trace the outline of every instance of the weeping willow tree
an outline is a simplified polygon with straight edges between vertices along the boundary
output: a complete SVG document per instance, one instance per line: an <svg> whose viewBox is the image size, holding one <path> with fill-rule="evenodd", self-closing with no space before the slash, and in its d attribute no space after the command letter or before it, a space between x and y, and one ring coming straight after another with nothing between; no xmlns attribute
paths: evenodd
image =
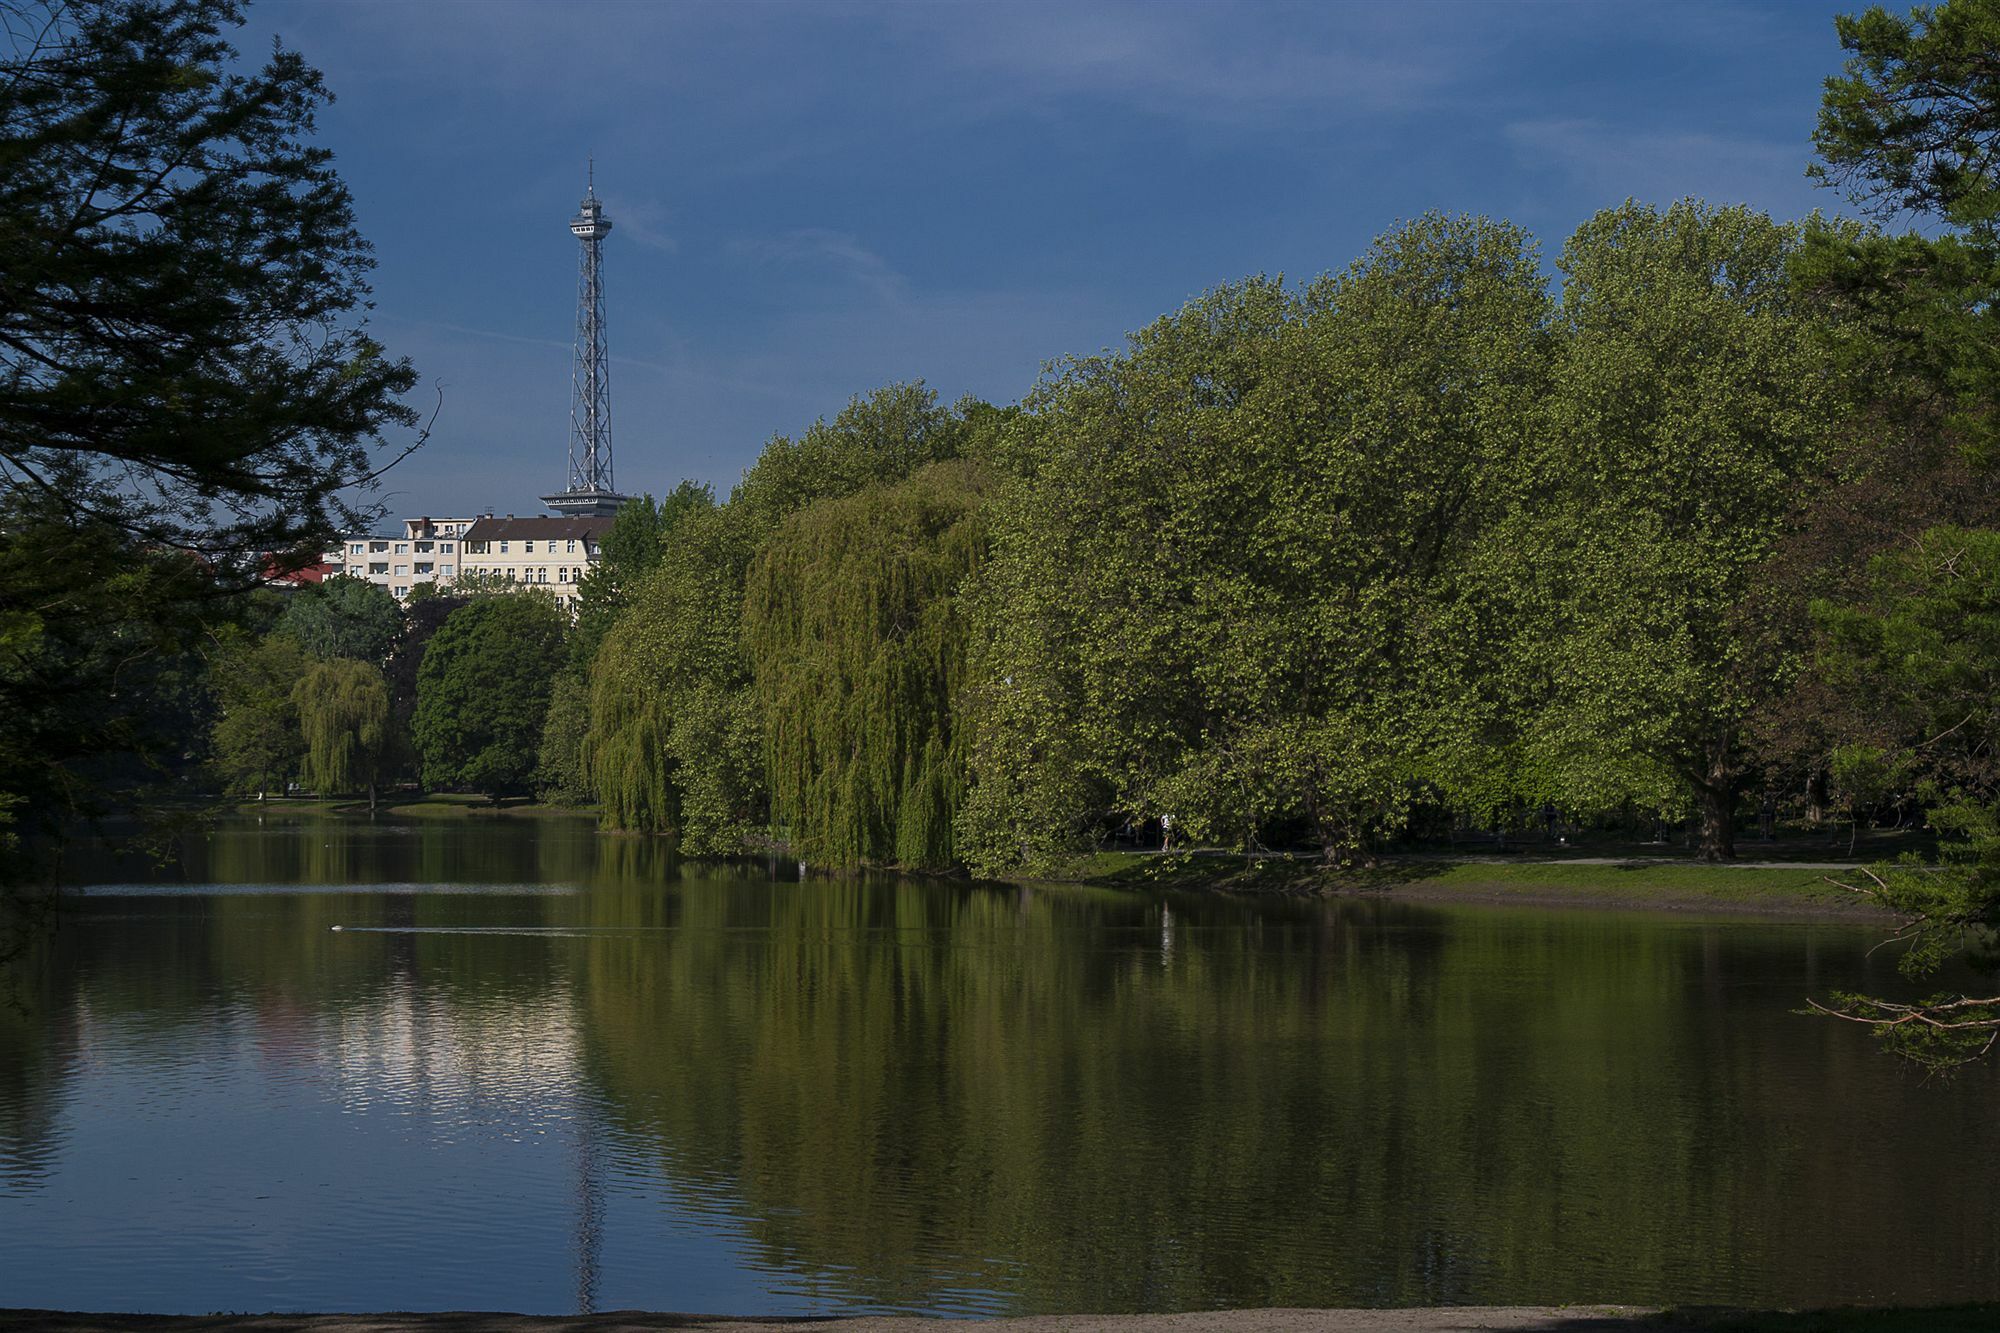
<svg viewBox="0 0 2000 1333"><path fill-rule="evenodd" d="M378 802L378 785L389 757L390 695L382 672L366 662L341 659L316 664L298 681L293 694L305 747L302 769L305 785L323 795L343 795L366 791L372 811Z"/></svg>
<svg viewBox="0 0 2000 1333"><path fill-rule="evenodd" d="M993 433L1007 414L971 400L941 408L934 394L919 383L892 385L854 400L831 421L817 421L796 440L776 436L721 507L691 507L663 541L658 566L637 585L590 662L589 727L582 746L583 761L606 827L673 834L686 854L737 853L764 826L768 812L761 713L743 636L745 579L752 558L793 513L870 487L894 485L924 466L958 457L964 447Z"/></svg>
<svg viewBox="0 0 2000 1333"><path fill-rule="evenodd" d="M739 637L742 573L750 551L740 514L725 508L691 514L599 646L590 671L589 726L581 746L582 762L606 827L674 835L690 855L741 852L746 834L762 820L763 802L755 713Z"/></svg>
<svg viewBox="0 0 2000 1333"><path fill-rule="evenodd" d="M950 461L924 469L905 482L815 504L780 525L749 568L744 601L744 640L753 668L773 818L805 859L841 865L894 862L912 867L945 868L957 863L952 826L965 787L966 755L952 716L965 673L967 633L960 589L986 551L986 475L975 463Z"/></svg>

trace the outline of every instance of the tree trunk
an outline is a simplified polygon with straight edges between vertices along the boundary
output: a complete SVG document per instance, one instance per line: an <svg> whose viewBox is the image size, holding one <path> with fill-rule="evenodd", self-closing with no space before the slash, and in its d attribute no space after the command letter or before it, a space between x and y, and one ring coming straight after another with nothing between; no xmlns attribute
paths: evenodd
<svg viewBox="0 0 2000 1333"><path fill-rule="evenodd" d="M1809 774L1806 785L1807 819L1809 823L1816 826L1824 822L1827 813L1828 795L1827 775L1821 771L1815 771Z"/></svg>
<svg viewBox="0 0 2000 1333"><path fill-rule="evenodd" d="M1695 782L1699 826L1697 855L1704 861L1734 860L1734 818L1736 799L1741 780L1732 763L1731 747L1726 741L1709 745L1705 758L1705 770Z"/></svg>
<svg viewBox="0 0 2000 1333"><path fill-rule="evenodd" d="M1734 860L1734 789L1719 790L1705 783L1698 790L1699 816L1700 822L1698 856L1705 861Z"/></svg>

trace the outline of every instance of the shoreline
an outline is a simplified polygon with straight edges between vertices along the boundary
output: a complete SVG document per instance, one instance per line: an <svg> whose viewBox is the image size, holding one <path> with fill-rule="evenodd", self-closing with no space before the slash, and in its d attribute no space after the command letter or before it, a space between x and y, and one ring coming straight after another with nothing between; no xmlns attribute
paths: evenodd
<svg viewBox="0 0 2000 1333"><path fill-rule="evenodd" d="M1868 897L1831 882L1854 877L1859 866L1891 856L1903 847L1877 845L1851 858L1754 860L1708 863L1614 846L1594 854L1586 847L1554 852L1528 848L1502 857L1437 850L1391 853L1370 867L1329 868L1315 859L1281 854L1250 858L1211 850L1177 853L1110 851L1097 853L1058 877L1010 876L988 882L1025 887L1226 894L1244 897L1281 897L1591 910L1760 920L1892 926L1901 918ZM407 823L499 820L519 823L591 817L590 812L524 802L494 806L478 798L452 797L384 805L381 817ZM367 817L350 803L289 798L236 805L238 815ZM1834 848L1795 844L1786 849L1795 857L1826 854ZM909 874L887 866L831 874Z"/></svg>
<svg viewBox="0 0 2000 1333"><path fill-rule="evenodd" d="M358 1314L265 1314L157 1315L0 1309L0 1333L322 1333L657 1333L662 1330L694 1329L722 1333L959 1333L969 1328L1005 1333L1292 1333L1467 1333L1477 1330L1571 1333L1672 1329L1733 1333L1914 1333L1919 1329L1947 1333L2000 1327L2000 1304L1910 1308L1842 1308L1800 1312L1600 1305L1476 1307L1272 1308L1129 1315L1044 1315L972 1320L916 1316L823 1316L757 1317L630 1311L555 1316L473 1311Z"/></svg>
<svg viewBox="0 0 2000 1333"><path fill-rule="evenodd" d="M1851 878L1855 863L1815 862L1707 863L1649 858L1575 857L1538 859L1402 858L1364 869L1329 869L1295 861L1200 865L1207 857L1152 863L1130 856L1073 880L1021 881L1055 886L1072 885L1119 891L1219 893L1243 896L1570 909L1879 926L1895 925L1901 918L1866 895L1841 887L1835 881Z"/></svg>

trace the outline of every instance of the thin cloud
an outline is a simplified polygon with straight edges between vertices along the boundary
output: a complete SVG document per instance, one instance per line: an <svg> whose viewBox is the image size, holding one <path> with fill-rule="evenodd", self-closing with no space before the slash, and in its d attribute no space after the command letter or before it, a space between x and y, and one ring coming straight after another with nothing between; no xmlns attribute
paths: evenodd
<svg viewBox="0 0 2000 1333"><path fill-rule="evenodd" d="M763 263L800 266L854 284L883 302L901 302L908 293L908 281L886 260L850 233L823 228L802 228L767 237L742 238L730 244L732 253Z"/></svg>
<svg viewBox="0 0 2000 1333"><path fill-rule="evenodd" d="M1718 203L1744 203L1779 214L1793 214L1838 202L1817 192L1804 177L1809 145L1694 131L1672 131L1614 126L1595 119L1547 119L1515 122L1505 127L1505 137L1524 166L1557 173L1606 204L1631 196L1659 203L1694 195Z"/></svg>
<svg viewBox="0 0 2000 1333"><path fill-rule="evenodd" d="M956 68L952 83L962 87L966 70L987 75L1010 97L1028 103L1056 97L1124 103L1161 116L1199 120L1252 118L1309 106L1387 110L1424 106L1474 67L1481 48L1460 22L1444 25L1387 11L1336 5L1319 9L1155 2L1027 6L889 6L875 12L884 27ZM1280 41L1267 23L1250 21L1259 15L1282 23Z"/></svg>

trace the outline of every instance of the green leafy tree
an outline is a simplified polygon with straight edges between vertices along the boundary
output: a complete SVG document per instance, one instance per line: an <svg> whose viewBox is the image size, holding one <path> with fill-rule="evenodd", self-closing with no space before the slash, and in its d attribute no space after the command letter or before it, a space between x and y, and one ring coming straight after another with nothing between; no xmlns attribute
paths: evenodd
<svg viewBox="0 0 2000 1333"><path fill-rule="evenodd" d="M598 561L587 571L577 590L577 631L571 647L580 668L585 669L608 628L629 600L633 590L657 565L676 527L689 515L715 507L713 492L707 485L684 480L660 502L648 495L621 507L611 529L600 540Z"/></svg>
<svg viewBox="0 0 2000 1333"><path fill-rule="evenodd" d="M807 507L781 524L750 566L744 610L744 644L753 665L773 819L805 860L840 865L870 863L941 869L957 864L952 829L967 780L964 747L956 716L966 668L967 624L960 590L987 550L984 502L990 483L976 464L935 464L894 487L874 487Z"/></svg>
<svg viewBox="0 0 2000 1333"><path fill-rule="evenodd" d="M523 596L478 598L453 611L430 639L418 670L418 695L412 726L425 784L433 788L471 790L497 797L528 791L532 785L552 686L562 663L566 620L550 598Z"/></svg>
<svg viewBox="0 0 2000 1333"><path fill-rule="evenodd" d="M274 634L258 639L239 631L224 635L210 667L220 710L213 732L213 756L230 789L263 795L274 787L282 793L289 779L296 773L304 748L295 693L311 662L288 634Z"/></svg>
<svg viewBox="0 0 2000 1333"><path fill-rule="evenodd" d="M1544 375L1547 301L1532 246L1519 230L1483 220L1429 216L1385 236L1353 267L1294 294L1264 278L1213 292L1133 337L1127 353L1068 362L1037 390L1016 430L1034 437L1015 450L1020 474L995 512L995 557L980 578L974 786L961 821L961 840L976 869L1048 865L1085 848L1103 822L1170 815L1193 836L1251 847L1270 834L1299 828L1334 861L1361 856L1402 824L1413 799L1448 772L1435 756L1464 742L1463 679L1483 648L1467 562L1498 501Z"/></svg>
<svg viewBox="0 0 2000 1333"><path fill-rule="evenodd" d="M958 457L966 440L966 415L982 406L971 400L954 408L941 407L934 392L918 382L891 385L854 400L830 422L818 420L797 439L779 436L770 441L731 496L731 504L744 512L744 522L756 533L768 532L786 517L814 501L851 494L868 485L902 480L926 465Z"/></svg>
<svg viewBox="0 0 2000 1333"><path fill-rule="evenodd" d="M1820 157L1809 171L1885 222L1916 214L1943 223L1941 235L1818 232L1800 258L1799 277L1841 303L1870 330L1880 389L1976 457L1989 460L2000 443L2000 308L1991 297L2000 287L2000 73L1993 56L2000 47L2000 10L1987 0L1951 0L1898 15L1880 7L1836 19L1837 34L1849 57L1841 74L1828 80L1813 141Z"/></svg>
<svg viewBox="0 0 2000 1333"><path fill-rule="evenodd" d="M52 833L75 816L104 813L122 796L178 780L201 754L212 720L198 644L242 607L222 599L208 570L182 553L139 545L115 525L77 516L58 502L32 493L0 489L0 843L15 820Z"/></svg>
<svg viewBox="0 0 2000 1333"><path fill-rule="evenodd" d="M898 482L925 465L958 456L975 403L947 410L920 384L891 386L852 401L833 421L816 421L800 438L774 437L723 506L687 505L662 547L659 565L637 585L591 660L585 763L607 827L674 833L691 855L738 852L768 818L759 713L742 639L745 574L759 547L785 518L816 501L848 495L871 484Z"/></svg>
<svg viewBox="0 0 2000 1333"><path fill-rule="evenodd" d="M1931 234L1867 235L1838 244L1817 237L1796 266L1799 281L1841 307L1870 336L1870 380L1885 453L1929 504L1875 516L1883 530L1854 545L1869 570L1814 608L1826 635L1816 664L1826 734L1836 743L1874 747L1908 766L1940 842L1935 864L1911 855L1865 872L1851 887L1872 893L1905 918L1905 971L1923 977L1960 950L1989 968L2000 911L2000 783L1994 780L1991 680L2000 674L1993 587L2000 565L1989 471L2000 454L2000 177L2000 10L1982 0L1953 0L1896 14L1878 7L1836 22L1849 61L1828 83L1814 142L1821 158L1813 172L1885 221L1912 212L1937 224ZM1987 1052L2000 1028L2000 999L1949 993L1912 1004L1844 994L1826 1010L1871 1025L1889 1048L1936 1068Z"/></svg>
<svg viewBox="0 0 2000 1333"><path fill-rule="evenodd" d="M401 397L416 379L407 363L391 360L359 328L371 258L328 150L310 144L316 111L328 98L320 77L295 51L275 50L260 70L242 71L223 33L243 20L237 0L101 0L20 5L7 25L0 87L0 323L0 461L7 485L63 492L77 509L147 540L254 565L264 551L316 555L335 533L366 525L341 496L373 475L382 430L415 424Z"/></svg>
<svg viewBox="0 0 2000 1333"><path fill-rule="evenodd" d="M587 686L582 676L573 669L565 669L558 677L552 689L538 754L535 784L539 799L551 804L574 807L588 803L592 798L588 771L584 763L583 748L589 721Z"/></svg>
<svg viewBox="0 0 2000 1333"><path fill-rule="evenodd" d="M2000 922L2000 653L2000 531L1941 528L1924 534L1916 545L1878 557L1866 597L1845 605L1822 602L1816 609L1828 638L1819 666L1837 690L1870 718L1872 743L1856 743L1835 752L1858 776L1861 797L1908 783L1929 806L1929 821L1941 840L1935 863L1913 854L1868 872L1849 887L1873 894L1904 917L1904 971L1921 978L1962 949L1991 972ZM1832 1011L1873 1024L1892 1050L1929 1064L1946 1066L1985 1052L2000 1029L2000 997L1952 993L1917 1003L1896 1003L1852 995L1839 997Z"/></svg>
<svg viewBox="0 0 2000 1333"><path fill-rule="evenodd" d="M384 435L416 424L402 397L416 382L408 363L389 358L363 331L370 257L327 151L310 143L324 85L297 53L277 50L258 69L241 68L224 34L243 18L234 0L52 0L8 5L0 36L0 469L0 719L0 809L33 809L52 828L80 809L101 807L196 758L210 722L199 707L157 708L155 702L198 676L197 644L235 613L214 596L218 586L250 583L270 556L314 559L336 536L370 521L348 499L374 475Z"/></svg>
<svg viewBox="0 0 2000 1333"><path fill-rule="evenodd" d="M743 511L727 507L691 516L602 643L590 672L589 728L582 753L607 826L675 835L688 854L740 853L746 836L763 822L766 813L757 716L740 639L744 570L754 547L743 532Z"/></svg>
<svg viewBox="0 0 2000 1333"><path fill-rule="evenodd" d="M419 669L429 642L453 612L470 602L471 598L437 590L419 598L415 589L403 609L398 634L384 667L384 676L390 692L391 712L392 771L403 777L421 782L422 762L415 749L413 727L419 691Z"/></svg>
<svg viewBox="0 0 2000 1333"><path fill-rule="evenodd" d="M402 612L393 596L383 587L360 578L339 576L293 594L278 626L316 660L326 662L345 658L379 665L387 659L402 630Z"/></svg>
<svg viewBox="0 0 2000 1333"><path fill-rule="evenodd" d="M1608 808L1624 800L1698 815L1702 856L1732 857L1737 799L1756 771L1746 740L1749 719L1787 686L1799 663L1795 654L1765 650L1741 613L1801 501L1821 482L1845 401L1817 314L1799 304L1786 272L1800 233L1743 208L1713 209L1686 201L1663 211L1630 202L1583 225L1564 251L1556 375L1508 522L1495 531L1493 565L1515 576L1512 598L1518 631L1508 661L1522 722L1517 761L1527 790L1585 808Z"/></svg>
<svg viewBox="0 0 2000 1333"><path fill-rule="evenodd" d="M381 671L370 663L350 659L315 663L297 682L292 695L304 744L302 774L304 785L324 796L366 792L371 811L375 809L392 754L390 693Z"/></svg>

